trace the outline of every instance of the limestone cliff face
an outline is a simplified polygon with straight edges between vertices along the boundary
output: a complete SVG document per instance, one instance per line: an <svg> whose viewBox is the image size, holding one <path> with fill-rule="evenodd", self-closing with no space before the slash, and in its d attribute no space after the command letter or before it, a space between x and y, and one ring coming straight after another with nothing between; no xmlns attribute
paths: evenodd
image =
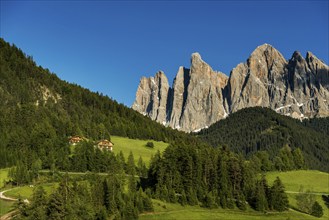
<svg viewBox="0 0 329 220"><path fill-rule="evenodd" d="M155 77L145 78L144 76L141 80L136 94L136 99L133 105L133 109L134 109L143 114L149 116L153 120L155 120L160 123L166 124L167 119L166 118L167 99L168 95L169 88L168 79L162 71L159 71Z"/></svg>
<svg viewBox="0 0 329 220"><path fill-rule="evenodd" d="M174 80L173 87L169 88L168 80L163 72L158 72L154 78L142 78L136 94L136 100L132 107L141 113L147 115L153 119L170 127L189 132L197 131L210 125L215 122L224 118L231 113L247 107L260 106L271 108L279 113L302 119L306 117L324 117L329 116L329 67L310 52L308 52L305 59L297 51L292 55L291 59L287 61L280 52L267 43L255 49L245 63L240 63L232 70L229 78L223 73L214 71L201 57L199 53L192 53L190 69L180 67Z"/></svg>
<svg viewBox="0 0 329 220"><path fill-rule="evenodd" d="M186 102L184 106L184 110L180 121L180 128L185 131L194 131L206 127L215 122L225 117L226 112L223 105L223 99L222 91L227 82L227 76L222 73L213 71L211 67L201 59L201 57L198 53L194 53L191 60L190 79L187 90Z"/></svg>
<svg viewBox="0 0 329 220"><path fill-rule="evenodd" d="M173 128L180 129L181 123L180 123L187 97L187 90L190 80L190 74L189 72L190 70L180 66L176 76L174 80L172 94L172 103L171 112L169 109L168 122L169 120L169 125Z"/></svg>

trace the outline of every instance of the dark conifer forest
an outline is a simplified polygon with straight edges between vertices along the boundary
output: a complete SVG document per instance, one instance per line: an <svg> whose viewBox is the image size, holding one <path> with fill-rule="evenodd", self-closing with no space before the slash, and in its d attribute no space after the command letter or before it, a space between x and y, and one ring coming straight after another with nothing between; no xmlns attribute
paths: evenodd
<svg viewBox="0 0 329 220"><path fill-rule="evenodd" d="M280 163L280 151L287 149L293 153L298 148L304 153L306 165L310 168L322 170L328 172L329 170L329 118L322 118L306 119L302 121L278 114L267 108L256 107L243 109L230 115L229 117L214 124L207 129L202 130L196 135L213 146L226 146L231 150L235 152L240 153L249 158L257 151L267 151L271 160Z"/></svg>

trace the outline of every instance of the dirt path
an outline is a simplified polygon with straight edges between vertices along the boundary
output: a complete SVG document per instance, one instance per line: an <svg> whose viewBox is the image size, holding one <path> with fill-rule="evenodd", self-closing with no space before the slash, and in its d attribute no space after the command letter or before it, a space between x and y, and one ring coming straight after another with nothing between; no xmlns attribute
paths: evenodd
<svg viewBox="0 0 329 220"><path fill-rule="evenodd" d="M17 199L5 196L4 193L13 189L9 189L7 190L1 191L0 194L0 199L6 200L9 201L17 201Z"/></svg>
<svg viewBox="0 0 329 220"><path fill-rule="evenodd" d="M0 217L0 220L10 220L11 219L16 215L17 211L15 210L10 212L9 212L4 215Z"/></svg>
<svg viewBox="0 0 329 220"><path fill-rule="evenodd" d="M285 191L286 193L291 194L298 194L302 193L304 194L319 195L326 195L329 193L325 193L313 192L303 192L289 191Z"/></svg>

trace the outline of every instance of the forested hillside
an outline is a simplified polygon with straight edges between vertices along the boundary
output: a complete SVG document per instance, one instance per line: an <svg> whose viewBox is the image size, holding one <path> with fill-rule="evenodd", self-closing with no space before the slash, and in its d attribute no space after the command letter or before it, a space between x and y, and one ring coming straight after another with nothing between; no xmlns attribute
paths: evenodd
<svg viewBox="0 0 329 220"><path fill-rule="evenodd" d="M1 60L0 85L0 152L1 156L0 167L7 167L15 164L18 158L23 154L31 161L41 158L45 164L49 164L46 160L54 160L61 159L68 156L68 137L72 135L79 135L91 140L110 139L110 135L115 135L133 138L159 140L167 142L191 142L195 141L185 134L163 126L106 96L96 92L92 92L77 85L71 84L59 79L56 75L36 64L31 57L26 55L18 48L0 39L0 56Z"/></svg>
<svg viewBox="0 0 329 220"><path fill-rule="evenodd" d="M280 115L267 108L256 107L254 108L246 108L232 114L227 118L214 124L207 129L202 130L197 136L214 146L226 145L232 150L236 152L240 152L248 157L257 151L267 151L272 159L277 155L280 149L286 146L293 150L299 147L304 154L306 163L309 168L329 171L329 118L319 118L301 121Z"/></svg>

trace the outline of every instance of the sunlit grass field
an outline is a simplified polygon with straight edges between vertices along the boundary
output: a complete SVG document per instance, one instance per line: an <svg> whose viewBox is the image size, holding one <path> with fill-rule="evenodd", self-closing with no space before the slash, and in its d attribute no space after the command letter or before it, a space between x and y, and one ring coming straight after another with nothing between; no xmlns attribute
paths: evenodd
<svg viewBox="0 0 329 220"><path fill-rule="evenodd" d="M329 173L313 170L296 170L298 171L276 172L270 172L266 174L268 182L272 183L278 175L284 184L287 191L296 191L298 192L301 185L303 185L304 189L308 189L312 192L325 193L329 194Z"/></svg>
<svg viewBox="0 0 329 220"><path fill-rule="evenodd" d="M14 202L10 201L8 201L0 200L0 216L1 216L7 213L13 209L13 206Z"/></svg>
<svg viewBox="0 0 329 220"><path fill-rule="evenodd" d="M270 185L274 180L277 176L281 179L286 189L288 195L289 201L290 206L294 209L299 209L297 208L296 195L298 194L291 192L299 192L300 186L303 185L304 191L309 190L315 193L319 193L329 195L329 173L327 173L315 170L296 170L298 171L276 172L270 172L266 174L267 179ZM315 195L316 201L318 201L322 207L324 214L321 219L329 219L329 210L326 206L321 196L322 195Z"/></svg>
<svg viewBox="0 0 329 220"><path fill-rule="evenodd" d="M17 198L20 196L24 199L31 199L33 192L33 191L36 187L37 186L31 187L28 184L27 186L17 187L12 189L7 192L4 193L4 195L8 197ZM46 184L41 184L41 185L44 189L47 195L49 195L55 190L58 185L58 183L44 183Z"/></svg>
<svg viewBox="0 0 329 220"><path fill-rule="evenodd" d="M0 169L0 188L4 187L4 182L9 180L8 173L10 168L3 168L5 169Z"/></svg>
<svg viewBox="0 0 329 220"><path fill-rule="evenodd" d="M208 209L202 208L198 206L183 206L176 204L165 203L161 201L157 200L153 200L154 208L154 213L147 213L139 215L139 219L144 220L171 220L175 219L180 220L201 220L206 219L217 220L260 220L264 219L275 220L284 220L288 219L292 220L296 219L301 220L311 220L320 219L315 217L308 215L292 210L287 211L280 213L276 212L268 213L262 213L251 210L243 211L236 209L231 210L218 208L219 209Z"/></svg>
<svg viewBox="0 0 329 220"><path fill-rule="evenodd" d="M115 136L111 136L111 142L115 143L114 144L113 151L116 154L122 151L124 155L126 160L127 160L128 157L131 150L134 156L135 164L138 162L140 155L146 164L148 167L150 160L151 156L155 154L158 150L161 152L163 152L169 144L167 143L151 140L147 140L131 139L124 137ZM153 142L154 146L154 148L150 148L146 146L147 142Z"/></svg>

